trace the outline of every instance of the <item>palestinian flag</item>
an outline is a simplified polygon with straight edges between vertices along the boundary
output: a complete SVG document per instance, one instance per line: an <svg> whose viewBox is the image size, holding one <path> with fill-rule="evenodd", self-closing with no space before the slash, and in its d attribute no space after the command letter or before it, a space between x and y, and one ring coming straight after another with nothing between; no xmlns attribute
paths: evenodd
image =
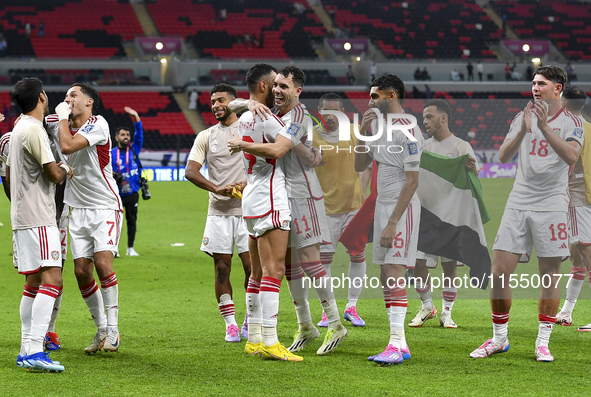
<svg viewBox="0 0 591 397"><path fill-rule="evenodd" d="M478 277L480 288L486 289L491 268L491 261L488 251L483 225L491 219L483 201L481 184L477 176L465 167L466 155L454 159L424 151L421 155L419 181L417 191L421 204L421 214L418 246L418 250L429 254L441 256L463 263L470 267L470 277Z"/></svg>

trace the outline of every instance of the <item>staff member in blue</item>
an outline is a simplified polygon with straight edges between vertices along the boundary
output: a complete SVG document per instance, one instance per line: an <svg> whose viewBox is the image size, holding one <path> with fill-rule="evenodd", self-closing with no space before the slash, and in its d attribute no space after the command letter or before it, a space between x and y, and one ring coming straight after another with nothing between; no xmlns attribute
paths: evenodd
<svg viewBox="0 0 591 397"><path fill-rule="evenodd" d="M135 130L133 143L131 137L129 129L125 127L121 127L117 128L115 136L117 143L117 147L113 148L111 153L112 163L112 167L119 187L119 191L126 216L128 241L127 256L140 256L133 247L136 233L136 225L140 185L140 179L138 163L138 157L143 145L143 130L141 121L137 112L129 107L124 107L125 112L133 117Z"/></svg>

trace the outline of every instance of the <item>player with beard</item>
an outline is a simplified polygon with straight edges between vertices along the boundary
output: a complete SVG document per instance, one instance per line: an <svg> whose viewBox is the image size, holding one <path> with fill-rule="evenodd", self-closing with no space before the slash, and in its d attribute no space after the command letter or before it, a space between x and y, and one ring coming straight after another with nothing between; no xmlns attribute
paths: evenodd
<svg viewBox="0 0 591 397"><path fill-rule="evenodd" d="M113 171L122 176L122 180L118 184L119 192L126 216L128 241L127 256L139 256L134 247L136 229L140 184L140 170L138 157L143 145L143 129L140 117L136 111L129 107L123 109L134 118L134 126L135 130L133 143L131 137L129 129L125 127L120 127L116 130L115 137L118 146L111 150L112 164Z"/></svg>
<svg viewBox="0 0 591 397"><path fill-rule="evenodd" d="M234 156L226 149L227 143L238 131L238 117L228 110L228 105L237 95L236 90L228 84L221 83L214 86L210 93L212 112L219 123L199 133L188 158L185 174L185 178L200 188L209 191L209 208L201 248L207 254L213 258L215 273L215 292L220 312L225 322L226 328L225 341L230 342L240 342L241 336L236 322L232 288L230 280L231 264L235 246L242 263L245 274L244 287L247 289L251 265L248 246L248 234L242 214L240 195L246 177L240 156ZM207 162L209 181L199 172L206 160ZM242 327L242 337L248 337L246 317ZM236 190L233 197L231 191Z"/></svg>

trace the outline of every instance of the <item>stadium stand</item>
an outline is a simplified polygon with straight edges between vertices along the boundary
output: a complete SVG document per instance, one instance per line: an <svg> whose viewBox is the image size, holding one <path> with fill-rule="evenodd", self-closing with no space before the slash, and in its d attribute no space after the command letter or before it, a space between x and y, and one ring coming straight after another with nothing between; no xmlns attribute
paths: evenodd
<svg viewBox="0 0 591 397"><path fill-rule="evenodd" d="M167 35L180 35L192 43L202 57L229 59L241 58L248 59L276 59L307 58L316 59L317 55L312 46L312 42L323 37L326 31L318 18L305 1L306 10L300 14L294 13L293 1L276 1L272 5L264 2L227 1L216 5L187 0L177 0L174 8L166 1L160 1L148 4L148 8L159 31ZM219 12L221 7L225 7L227 11L225 20L220 19ZM249 38L244 38L247 33Z"/></svg>
<svg viewBox="0 0 591 397"><path fill-rule="evenodd" d="M328 11L335 11L335 19L341 31L347 26L359 36L365 36L377 43L386 56L392 59L438 58L440 59L467 58L463 50L470 50L470 56L474 58L495 59L495 55L488 47L488 43L498 43L502 33L487 14L474 1L462 0L454 0L447 2L429 2L427 8L423 2L412 0L406 1L408 8L403 8L402 2L360 0L349 2L334 0L322 1Z"/></svg>
<svg viewBox="0 0 591 397"><path fill-rule="evenodd" d="M246 69L212 69L209 76L200 76L200 84L205 85L211 85L223 82L234 85L244 85L245 83ZM310 70L306 69L304 71L306 75L306 85L338 85L338 79L331 75L329 71L322 69L318 69Z"/></svg>
<svg viewBox="0 0 591 397"><path fill-rule="evenodd" d="M101 2L91 0L63 1L25 0L13 1L9 0L0 5L0 18L5 35L9 43L8 55L22 56L27 55L42 58L106 58L126 56L121 40L130 40L144 34L130 3L117 1ZM25 32L25 26L27 22L31 25L31 32L28 38ZM39 22L44 23L44 37L39 35Z"/></svg>
<svg viewBox="0 0 591 397"><path fill-rule="evenodd" d="M9 69L9 75L10 77L9 84L14 84L25 77L37 77L46 85L69 85L73 83L87 83L91 82L100 85L149 85L152 83L146 78L140 78L136 77L131 69Z"/></svg>
<svg viewBox="0 0 591 397"><path fill-rule="evenodd" d="M503 0L491 2L494 9L500 15L506 15L509 25L521 39L544 39L551 40L570 60L591 60L591 27L588 20L591 16L591 4L574 1L563 2L544 0L539 1L527 0L517 2Z"/></svg>

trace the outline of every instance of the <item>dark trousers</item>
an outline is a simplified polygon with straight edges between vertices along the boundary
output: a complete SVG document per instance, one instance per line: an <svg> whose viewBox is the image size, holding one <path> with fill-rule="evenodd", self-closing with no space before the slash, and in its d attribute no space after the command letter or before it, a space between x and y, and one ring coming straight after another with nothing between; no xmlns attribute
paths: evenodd
<svg viewBox="0 0 591 397"><path fill-rule="evenodd" d="M135 238L136 230L136 223L137 217L139 196L138 192L135 192L131 194L121 198L125 213L127 224L128 247L133 247Z"/></svg>

